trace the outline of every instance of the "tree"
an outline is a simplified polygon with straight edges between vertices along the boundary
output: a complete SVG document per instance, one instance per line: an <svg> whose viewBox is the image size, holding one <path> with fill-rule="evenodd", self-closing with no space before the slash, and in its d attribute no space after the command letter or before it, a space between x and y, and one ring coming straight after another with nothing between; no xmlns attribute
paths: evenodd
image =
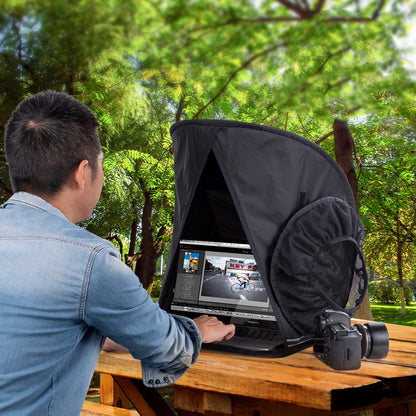
<svg viewBox="0 0 416 416"><path fill-rule="evenodd" d="M127 264L133 268L145 288L151 286L156 270L156 262L164 250L169 238L173 221L174 195L173 157L171 153L171 143L167 133L170 124L166 120L172 117L167 108L149 100L146 106L147 115L142 117L134 116L127 122L122 130L111 141L111 147L106 149L107 157L105 161L106 185L95 215L88 223L88 229L121 239L124 235L130 237L124 252Z"/></svg>
<svg viewBox="0 0 416 416"><path fill-rule="evenodd" d="M196 0L187 5L181 0L163 0L156 2L121 0L92 1L44 0L39 2L8 0L1 11L0 88L1 130L13 108L23 96L48 88L67 91L88 104L98 116L101 123L101 136L106 156L107 177L103 198L87 227L116 242L128 259L135 259L137 271L148 285L152 267L144 264L143 259L155 259L160 251L159 243L168 237L173 213L173 186L172 155L170 151L169 124L183 118L228 118L260 123L291 130L311 139L333 154L333 122L336 117L346 121L359 114L378 113L377 96L388 91L395 96L399 107L409 102L414 92L414 83L402 65L393 37L405 34L406 13L400 0L369 0L365 2L346 0L235 0ZM0 166L0 194L3 200L11 193L6 166L3 162ZM0 148L0 159L5 157Z"/></svg>
<svg viewBox="0 0 416 416"><path fill-rule="evenodd" d="M133 20L131 16L138 7L135 1L108 1L105 8L99 0L72 2L68 0L51 1L45 0L33 2L27 0L3 1L0 7L0 40L1 44L0 63L0 131L3 135L6 123L16 105L26 96L48 88L69 93L89 105L98 116L102 125L101 134L106 137L113 130L128 108L129 86L119 81L127 79L132 67L127 60L132 34ZM0 155L2 159L0 175L0 187L2 200L6 199L11 193L5 162L3 148L1 143Z"/></svg>
<svg viewBox="0 0 416 416"><path fill-rule="evenodd" d="M128 261L136 252L136 243L139 232L147 237L140 241L141 249L149 263L155 263L171 221L172 178L171 155L162 163L157 159L164 151L156 130L161 128L160 121L155 129L148 128L154 121L156 112L143 109L148 100L138 82L134 66L134 53L140 42L136 21L140 6L135 0L107 1L104 8L100 0L71 2L67 0L34 2L19 0L2 4L1 23L0 87L5 93L0 95L1 122L0 129L4 132L5 124L12 110L24 96L46 89L53 89L67 92L89 105L101 122L100 135L107 160L105 164L107 176L102 199L94 214L93 220L83 224L100 235L116 242ZM3 148L0 148L1 165L0 178L1 199L6 200L12 193L8 178ZM140 259L135 269L148 283L151 266L143 267ZM128 253L124 253L126 238L130 234ZM153 243L152 227L159 227ZM165 209L155 208L158 202L164 203ZM112 163L119 163L120 170L112 169ZM145 117L144 123L137 122L140 115ZM142 220L141 230L139 226L140 216Z"/></svg>
<svg viewBox="0 0 416 416"><path fill-rule="evenodd" d="M143 53L143 66L149 68L147 75L167 88L171 97L177 101L181 118L222 117L234 118L280 126L284 125L287 116L305 115L331 123L334 116L349 116L361 109L372 107L374 94L387 86L400 91L406 76L400 64L397 49L391 36L402 34L404 11L399 10L400 1L370 1L365 4L343 0L304 2L282 0L253 2L246 0L236 2L201 0L184 9L181 2L163 1L157 6L164 25L156 25L156 31L146 43L153 54Z"/></svg>
<svg viewBox="0 0 416 416"><path fill-rule="evenodd" d="M335 158L348 179L354 197L357 214L359 214L360 209L358 193L358 179L356 173L354 164L355 144L350 130L347 123L347 122L337 119L334 122L334 142ZM372 319L372 316L368 294L367 292L365 298L360 308L355 315L358 318Z"/></svg>
<svg viewBox="0 0 416 416"><path fill-rule="evenodd" d="M366 250L371 266L383 276L397 279L401 289L401 313L405 316L405 298L404 294L405 270L410 270L415 265L416 219L416 182L415 169L416 137L413 127L409 126L409 122L399 114L389 114L384 116L369 116L354 126L355 134L358 138L357 143L361 159L362 167L360 178L360 191L361 209L369 237L366 244ZM396 267L396 273L392 272L392 266Z"/></svg>
<svg viewBox="0 0 416 416"><path fill-rule="evenodd" d="M312 139L328 150L330 137L335 134L330 125L335 117L346 119L373 111L377 96L388 90L398 101L409 102L409 93L414 91L415 86L402 66L392 35L404 34L401 18L405 12L399 8L400 2L370 1L365 4L340 1L293 2L288 0L253 2L217 2L215 6L209 1L196 2L199 7L184 10L178 5L163 3L161 13L168 23L167 27L174 27L176 36L170 42L179 52L174 61L169 60L169 68L165 71L164 62L169 52L165 51L152 62L159 68L158 79L171 88L171 96L178 101L177 113L184 118L230 118L261 123L292 130ZM168 37L167 31L162 29L156 43ZM370 311L368 299L365 308ZM363 317L372 318L370 312Z"/></svg>

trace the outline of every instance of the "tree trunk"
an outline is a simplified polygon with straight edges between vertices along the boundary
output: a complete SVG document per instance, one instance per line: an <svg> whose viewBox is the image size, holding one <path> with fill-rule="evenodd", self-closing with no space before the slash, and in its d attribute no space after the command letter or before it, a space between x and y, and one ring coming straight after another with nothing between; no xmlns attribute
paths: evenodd
<svg viewBox="0 0 416 416"><path fill-rule="evenodd" d="M157 253L155 252L153 238L153 230L151 222L151 218L153 207L153 202L148 191L144 187L142 183L142 187L145 200L142 215L142 237L140 247L140 256L137 260L135 268L135 272L145 289L149 287L153 281L156 269Z"/></svg>
<svg viewBox="0 0 416 416"><path fill-rule="evenodd" d="M130 235L130 239L128 255L133 256L135 252L135 250L137 239L138 224L138 220L137 216L138 214L135 209L135 214L136 216L132 222L131 226Z"/></svg>
<svg viewBox="0 0 416 416"><path fill-rule="evenodd" d="M134 267L134 263L139 257L141 253L140 252L136 253L135 254L135 249L137 240L138 222L137 214L138 215L136 208L135 210L134 209L135 213L136 216L132 222L130 230L130 236L129 249L127 254L125 254L125 262L132 270Z"/></svg>
<svg viewBox="0 0 416 416"><path fill-rule="evenodd" d="M345 173L352 190L354 197L357 213L359 211L358 188L358 182L353 163L353 152L355 147L351 132L350 131L347 122L343 120L335 119L333 124L335 153L336 161ZM369 297L367 291L363 302L355 316L356 318L372 320L372 315Z"/></svg>
<svg viewBox="0 0 416 416"><path fill-rule="evenodd" d="M406 310L405 306L406 306L404 291L403 268L403 248L404 244L402 238L400 230L400 225L397 217L397 263L398 277L400 289L401 312L401 316L406 316Z"/></svg>
<svg viewBox="0 0 416 416"><path fill-rule="evenodd" d="M143 286L146 290L150 287L153 282L156 271L156 264L157 258L153 250L145 250L149 248L149 243L145 244L142 244L145 248L140 256L137 260L135 268L135 273L138 277Z"/></svg>
<svg viewBox="0 0 416 416"><path fill-rule="evenodd" d="M358 182L353 163L353 153L355 146L351 133L348 126L347 122L343 120L335 119L333 124L334 132L334 137L335 157L337 162L344 172L351 187L354 198L357 214L359 211L358 188Z"/></svg>

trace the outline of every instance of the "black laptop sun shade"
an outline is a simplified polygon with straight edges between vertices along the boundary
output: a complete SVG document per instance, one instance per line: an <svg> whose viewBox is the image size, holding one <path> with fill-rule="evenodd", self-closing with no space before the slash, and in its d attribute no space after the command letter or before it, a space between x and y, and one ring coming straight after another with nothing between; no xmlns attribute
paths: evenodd
<svg viewBox="0 0 416 416"><path fill-rule="evenodd" d="M176 189L175 216L172 240L160 298L161 307L173 313L179 313L194 317L203 313L214 314L224 321L269 330L278 330L279 336L274 348L265 350L247 347L243 352L279 356L287 355L311 345L319 317L327 309L341 310L352 316L362 302L367 286L367 277L361 247L364 236L363 227L356 213L353 195L345 175L333 159L318 146L300 136L281 130L242 122L211 120L191 120L176 123L170 128L173 141ZM223 295L205 296L202 291L204 282L215 275L218 280L222 279ZM252 283L248 288L241 284L241 273L229 268L226 261L241 262L241 267ZM243 300L233 310L233 289L244 293ZM237 346L226 346L219 344L210 348L239 350ZM213 257L224 257L221 264L214 265ZM177 292L189 288L183 300ZM253 300L254 294L261 296L263 304Z"/></svg>

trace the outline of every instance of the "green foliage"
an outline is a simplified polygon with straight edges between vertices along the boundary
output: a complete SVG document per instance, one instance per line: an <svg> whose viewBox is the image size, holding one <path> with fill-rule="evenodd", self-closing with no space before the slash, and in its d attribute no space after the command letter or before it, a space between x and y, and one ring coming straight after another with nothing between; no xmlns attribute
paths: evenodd
<svg viewBox="0 0 416 416"><path fill-rule="evenodd" d="M392 304L400 302L400 286L395 282L389 279L380 280L369 282L368 288L369 296L371 301L379 302L385 304ZM405 297L406 305L410 305L413 300L413 294L411 290L408 286L404 286L404 293Z"/></svg>
<svg viewBox="0 0 416 416"><path fill-rule="evenodd" d="M0 8L0 132L4 131L5 125L13 109L24 97L45 89L65 91L89 105L97 115L101 123L101 132L105 142L106 136L117 131L124 116L132 113L130 96L136 89L131 87L134 80L124 82L132 74L130 62L127 58L136 42L131 40L135 31L133 18L139 7L134 0L108 1L105 8L100 0L89 1L47 0L34 1L2 1ZM10 188L2 144L0 144L0 190L5 191L0 197L2 201L10 195Z"/></svg>
<svg viewBox="0 0 416 416"><path fill-rule="evenodd" d="M106 175L102 198L86 228L104 237L118 236L126 252L137 251L144 230L152 233L154 248L160 238L167 244L173 219L174 190L173 159L169 131L172 121L194 118L224 118L264 124L289 130L315 141L332 154L331 132L334 117L354 120L351 126L356 143L357 168L359 172L361 211L368 235L367 251L370 265L385 276L392 271L386 265L397 264L397 242L401 238L393 226L395 218L408 227L412 225L412 197L415 193L415 137L416 113L413 99L415 92L414 74L405 66L394 39L406 35L406 23L415 15L414 4L404 7L402 0L356 2L348 0L307 1L243 0L162 0L158 1L116 0L5 0L0 7L0 131L4 131L4 126L14 107L24 97L46 88L68 92L89 105L101 122L100 134L105 154L104 168ZM2 144L0 144L0 202L5 200L11 192ZM410 270L416 258L410 232L404 244L403 271ZM152 202L150 225L139 221L146 203ZM140 240L135 243L132 233Z"/></svg>
<svg viewBox="0 0 416 416"><path fill-rule="evenodd" d="M145 51L154 50L142 64L149 68L148 77L163 87L174 101L181 101L184 118L222 117L243 119L247 121L261 121L272 126L277 114L307 114L316 119L341 117L372 105L374 94L387 88L398 93L402 90L400 82L406 80L407 74L401 67L397 50L391 35L402 33L404 11L400 9L398 1L392 1L380 12L377 1L370 1L363 8L342 0L329 1L324 8L311 6L281 2L239 0L235 2L207 0L194 1L183 8L182 2L159 1L159 12L165 24L157 26Z"/></svg>
<svg viewBox="0 0 416 416"><path fill-rule="evenodd" d="M390 97L388 103L378 103L379 107L385 111L389 108L390 112L384 115L372 114L358 121L351 126L356 144L360 174L359 179L360 189L359 193L361 217L365 225L367 236L364 247L369 266L383 277L389 277L403 281L403 276L410 276L415 267L415 258L416 204L416 178L415 174L416 134L408 119L404 118L394 106L397 102L394 97Z"/></svg>
<svg viewBox="0 0 416 416"><path fill-rule="evenodd" d="M162 285L163 281L163 275L156 275L153 281L153 283L151 289L151 297L155 299L159 298Z"/></svg>

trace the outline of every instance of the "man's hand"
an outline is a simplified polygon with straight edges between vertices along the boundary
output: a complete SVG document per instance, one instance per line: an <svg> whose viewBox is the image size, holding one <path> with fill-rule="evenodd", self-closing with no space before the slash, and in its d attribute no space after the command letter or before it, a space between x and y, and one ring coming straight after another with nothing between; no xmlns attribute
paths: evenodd
<svg viewBox="0 0 416 416"><path fill-rule="evenodd" d="M229 339L233 337L235 332L235 326L232 324L226 325L213 316L202 315L194 319L194 321L198 328L200 332L203 343L207 343L216 342Z"/></svg>

